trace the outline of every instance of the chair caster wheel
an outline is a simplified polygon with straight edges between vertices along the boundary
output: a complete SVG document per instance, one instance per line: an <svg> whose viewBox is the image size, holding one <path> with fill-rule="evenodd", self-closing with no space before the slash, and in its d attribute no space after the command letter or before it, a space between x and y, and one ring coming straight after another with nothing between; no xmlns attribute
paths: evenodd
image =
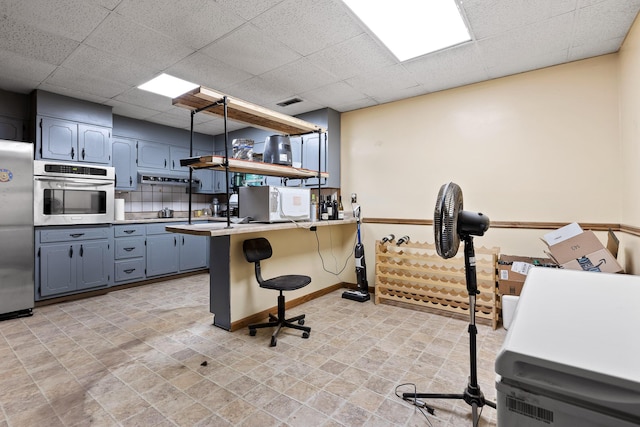
<svg viewBox="0 0 640 427"><path fill-rule="evenodd" d="M254 329L250 329L249 332L250 336L255 336L256 334L256 330Z"/></svg>
<svg viewBox="0 0 640 427"><path fill-rule="evenodd" d="M303 332L302 337L302 338L307 339L308 339L310 335L309 334L308 332Z"/></svg>
<svg viewBox="0 0 640 427"><path fill-rule="evenodd" d="M277 343L277 338L272 336L270 345L271 347L275 347Z"/></svg>
<svg viewBox="0 0 640 427"><path fill-rule="evenodd" d="M300 325L304 325L305 322L304 319L302 319L298 321L299 326Z"/></svg>

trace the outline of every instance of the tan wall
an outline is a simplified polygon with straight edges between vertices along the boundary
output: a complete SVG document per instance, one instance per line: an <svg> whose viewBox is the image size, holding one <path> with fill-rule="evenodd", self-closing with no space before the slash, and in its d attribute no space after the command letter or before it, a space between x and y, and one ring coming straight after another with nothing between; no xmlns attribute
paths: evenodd
<svg viewBox="0 0 640 427"><path fill-rule="evenodd" d="M364 217L431 219L438 190L447 180L457 182L464 191L465 209L486 213L493 221L572 222L619 223L623 221L621 191L624 169L620 167L622 154L619 118L619 60L617 54L612 54L351 112L342 115L342 194L357 193ZM501 253L540 256L544 247L538 238L547 230L490 229L486 235L476 239L476 246L500 246ZM409 230L412 239L433 242L431 227L363 224L370 281L373 280L374 241L389 232Z"/></svg>

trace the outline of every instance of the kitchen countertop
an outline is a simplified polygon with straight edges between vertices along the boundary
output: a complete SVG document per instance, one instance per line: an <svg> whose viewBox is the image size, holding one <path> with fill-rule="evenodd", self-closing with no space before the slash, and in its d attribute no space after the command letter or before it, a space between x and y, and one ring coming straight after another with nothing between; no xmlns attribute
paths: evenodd
<svg viewBox="0 0 640 427"><path fill-rule="evenodd" d="M180 214L170 218L160 218L152 214L142 213L140 214L126 214L124 220L114 220L111 224L122 224L145 223L181 222L187 221L189 220L188 216ZM226 221L226 217L215 217L208 215L203 215L198 217L194 216L190 217L192 221L201 221L224 222Z"/></svg>
<svg viewBox="0 0 640 427"><path fill-rule="evenodd" d="M222 217L223 221L219 221L186 225L167 226L166 230L170 232L188 234L208 236L212 237L219 236L281 230L295 229L297 228L308 229L312 227L336 226L356 223L356 218L351 218L340 220L310 222L295 222L261 223L231 224L231 228L227 228L226 220Z"/></svg>

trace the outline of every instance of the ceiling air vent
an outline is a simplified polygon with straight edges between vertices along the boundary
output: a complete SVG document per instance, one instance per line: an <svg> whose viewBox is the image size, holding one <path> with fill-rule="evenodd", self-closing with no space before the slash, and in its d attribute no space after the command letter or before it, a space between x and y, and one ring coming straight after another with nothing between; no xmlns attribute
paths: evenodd
<svg viewBox="0 0 640 427"><path fill-rule="evenodd" d="M302 99L295 97L297 98L292 98L288 100L287 100L277 103L278 106L284 107L297 103L304 101Z"/></svg>

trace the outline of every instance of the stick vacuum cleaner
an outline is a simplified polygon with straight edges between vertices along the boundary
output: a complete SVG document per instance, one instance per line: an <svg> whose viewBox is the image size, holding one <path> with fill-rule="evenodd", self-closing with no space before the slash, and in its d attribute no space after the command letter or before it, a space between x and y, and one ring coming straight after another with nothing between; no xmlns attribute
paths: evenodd
<svg viewBox="0 0 640 427"><path fill-rule="evenodd" d="M364 302L370 299L368 288L368 284L366 276L366 269L364 247L361 242L360 223L360 208L358 205L354 210L354 214L357 224L357 243L354 250L356 275L357 279L357 290L348 290L342 293L342 298L348 299L360 302Z"/></svg>

